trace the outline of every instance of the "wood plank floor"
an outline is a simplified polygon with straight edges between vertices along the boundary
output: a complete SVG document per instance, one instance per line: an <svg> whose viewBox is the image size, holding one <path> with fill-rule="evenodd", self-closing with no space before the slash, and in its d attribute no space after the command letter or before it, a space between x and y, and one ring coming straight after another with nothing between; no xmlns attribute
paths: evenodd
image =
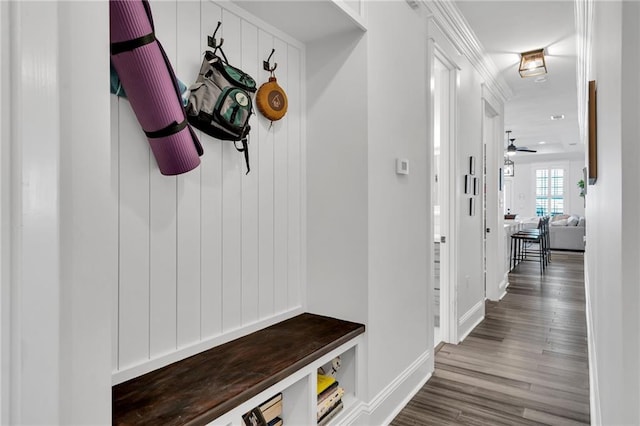
<svg viewBox="0 0 640 426"><path fill-rule="evenodd" d="M537 262L524 262L511 273L507 295L499 302L487 302L485 320L459 345L444 344L436 355L435 372L427 383L390 424L396 426L419 425L539 425L573 425L590 423L588 359L583 272L583 257L581 253L553 252L552 262L544 276L540 276Z"/></svg>

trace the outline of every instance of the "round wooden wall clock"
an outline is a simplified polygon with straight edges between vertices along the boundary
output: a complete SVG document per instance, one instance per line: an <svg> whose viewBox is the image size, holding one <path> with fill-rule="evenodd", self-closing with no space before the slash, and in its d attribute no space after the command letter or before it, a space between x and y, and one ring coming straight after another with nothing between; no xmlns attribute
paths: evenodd
<svg viewBox="0 0 640 426"><path fill-rule="evenodd" d="M269 80L260 87L256 95L256 105L261 114L271 121L277 121L284 117L287 111L288 106L288 102L286 94L282 88L278 84L276 78L272 76Z"/></svg>

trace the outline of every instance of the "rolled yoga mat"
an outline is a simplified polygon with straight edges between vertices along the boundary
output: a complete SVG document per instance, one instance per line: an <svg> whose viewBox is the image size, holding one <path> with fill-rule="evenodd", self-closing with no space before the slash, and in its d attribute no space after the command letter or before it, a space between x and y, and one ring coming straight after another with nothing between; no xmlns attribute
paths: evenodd
<svg viewBox="0 0 640 426"><path fill-rule="evenodd" d="M147 0L110 0L110 11L111 60L138 120L147 137L161 173L165 175L176 175L190 171L200 164L199 156L203 154L202 147L194 131L188 124L176 78L170 63L160 43L156 40L150 8Z"/></svg>

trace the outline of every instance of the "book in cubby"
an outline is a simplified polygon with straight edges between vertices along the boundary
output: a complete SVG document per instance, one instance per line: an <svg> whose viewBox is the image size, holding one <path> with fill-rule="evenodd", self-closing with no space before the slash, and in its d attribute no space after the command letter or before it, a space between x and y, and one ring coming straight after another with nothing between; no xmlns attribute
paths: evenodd
<svg viewBox="0 0 640 426"><path fill-rule="evenodd" d="M243 416L243 419L246 426L283 426L282 411L282 393L278 393L250 411Z"/></svg>
<svg viewBox="0 0 640 426"><path fill-rule="evenodd" d="M318 425L324 425L330 421L343 407L342 398L344 394L344 390L339 384L333 376L318 373L317 378L317 419Z"/></svg>

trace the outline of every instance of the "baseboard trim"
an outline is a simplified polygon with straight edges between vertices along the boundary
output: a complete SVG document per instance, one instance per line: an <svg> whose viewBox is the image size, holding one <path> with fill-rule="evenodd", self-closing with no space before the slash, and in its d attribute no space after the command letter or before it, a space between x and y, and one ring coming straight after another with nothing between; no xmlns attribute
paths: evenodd
<svg viewBox="0 0 640 426"><path fill-rule="evenodd" d="M352 425L361 415L367 411L367 404L363 402L359 402L347 416L342 419L342 423L346 425Z"/></svg>
<svg viewBox="0 0 640 426"><path fill-rule="evenodd" d="M432 356L432 352L429 349L422 354L400 374L374 397L368 404L362 403L360 406L353 410L353 414L344 419L344 424L362 423L360 416L364 416L370 418L375 416L375 412L386 402L390 399L395 392L409 379L417 373L425 366ZM389 414L385 416L385 420L381 424L389 424L426 383L433 373L429 372L419 379L418 384L414 386L412 390L408 392ZM365 424L372 423L364 421Z"/></svg>
<svg viewBox="0 0 640 426"><path fill-rule="evenodd" d="M459 334L458 342L462 342L470 333L484 318L484 314L483 310L484 306L484 300L480 300L468 311L459 319L458 326L459 331L463 326L466 323L470 320L473 320L473 317L479 314L479 317L475 319L470 327L468 327L464 332Z"/></svg>
<svg viewBox="0 0 640 426"><path fill-rule="evenodd" d="M502 296L500 296L500 300L501 299L507 294L507 289L509 286L509 271L508 271L504 273L504 278L502 278L502 282L500 284L500 290L502 290Z"/></svg>
<svg viewBox="0 0 640 426"><path fill-rule="evenodd" d="M431 351L427 350L419 357L397 377L371 401L370 406L368 411L371 413L378 409L387 398L394 392L412 375L423 365L427 362L431 355ZM405 397L400 405L395 409L391 413L383 424L389 424L393 419L430 378L431 374L429 372L424 378L420 380L419 385L414 388L410 394Z"/></svg>
<svg viewBox="0 0 640 426"><path fill-rule="evenodd" d="M590 287L587 263L587 258L585 255L584 260L584 278L585 288L586 310L587 333L588 337L589 371L590 393L590 408L591 424L596 425L602 425L601 417L597 367L596 346L593 331L593 320L590 296Z"/></svg>
<svg viewBox="0 0 640 426"><path fill-rule="evenodd" d="M428 381L432 377L432 372L429 372L419 383L406 397L391 413L385 420L382 424L390 424L391 422L402 410L420 390Z"/></svg>
<svg viewBox="0 0 640 426"><path fill-rule="evenodd" d="M507 287L509 286L508 275L508 271L504 276L498 287L498 291L499 295L497 299L497 301L498 301L502 300L507 293Z"/></svg>
<svg viewBox="0 0 640 426"><path fill-rule="evenodd" d="M506 294L506 289L509 285L508 278L508 274L505 275L496 287L487 285L485 299L493 301L498 301L502 299Z"/></svg>
<svg viewBox="0 0 640 426"><path fill-rule="evenodd" d="M483 307L484 301L485 300L480 300L459 319L458 324L460 326L461 326L466 322L479 310Z"/></svg>

